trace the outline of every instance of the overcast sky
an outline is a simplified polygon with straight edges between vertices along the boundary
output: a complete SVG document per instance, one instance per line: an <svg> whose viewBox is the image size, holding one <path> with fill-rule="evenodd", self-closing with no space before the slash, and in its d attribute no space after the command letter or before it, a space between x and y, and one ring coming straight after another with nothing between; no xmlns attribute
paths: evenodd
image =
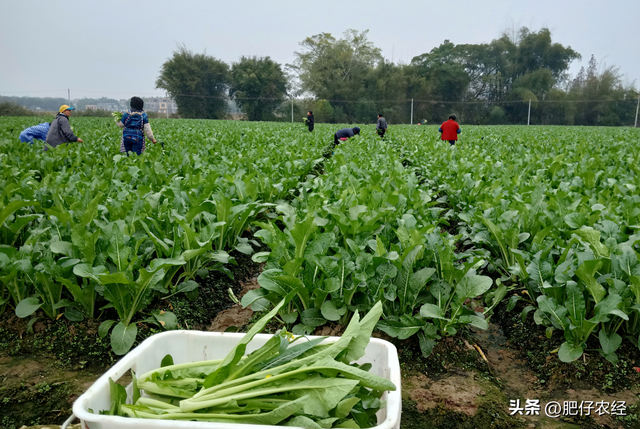
<svg viewBox="0 0 640 429"><path fill-rule="evenodd" d="M602 63L619 66L628 79L640 85L640 0L622 0L613 3L589 0L380 1L372 0L228 1L184 0L87 1L71 0L42 1L28 0L4 0L0 15L0 95L66 97L70 87L72 98L106 96L116 98L128 98L134 95L163 95L154 86L160 67L180 42L195 52L205 52L228 63L236 62L242 55L268 56L282 64L291 62L301 40L324 31L339 37L346 29L370 30L369 37L386 58L407 63L412 57L429 51L447 39L455 43L488 43L506 30L526 26L535 31L548 26L554 41L573 48L584 57L574 63L570 71L575 74L582 65L586 66L592 53Z"/></svg>

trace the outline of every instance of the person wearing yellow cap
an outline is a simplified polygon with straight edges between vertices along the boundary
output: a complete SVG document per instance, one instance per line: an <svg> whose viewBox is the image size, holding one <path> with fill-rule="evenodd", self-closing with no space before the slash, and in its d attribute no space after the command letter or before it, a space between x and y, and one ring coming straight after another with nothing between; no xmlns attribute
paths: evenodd
<svg viewBox="0 0 640 429"><path fill-rule="evenodd" d="M62 105L59 110L59 112L54 120L51 124L46 139L47 144L53 147L56 147L62 144L72 142L77 142L82 143L83 141L74 134L70 127L69 118L72 112L75 108L68 105ZM45 150L47 149L45 145Z"/></svg>

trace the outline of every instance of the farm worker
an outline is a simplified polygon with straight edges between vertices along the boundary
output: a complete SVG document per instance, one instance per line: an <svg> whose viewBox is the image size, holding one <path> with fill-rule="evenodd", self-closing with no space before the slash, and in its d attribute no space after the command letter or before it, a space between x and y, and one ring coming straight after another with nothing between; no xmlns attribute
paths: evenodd
<svg viewBox="0 0 640 429"><path fill-rule="evenodd" d="M353 128L345 128L338 131L334 134L334 147L338 145L338 141L345 141L349 138L359 134L360 133L360 129L359 127L355 127Z"/></svg>
<svg viewBox="0 0 640 429"><path fill-rule="evenodd" d="M72 112L76 108L66 105L62 105L59 110L59 112L56 117L51 123L49 130L46 137L46 143L52 147L56 147L64 143L75 142L82 143L83 141L74 134L70 127L69 118ZM44 149L47 150L46 144Z"/></svg>
<svg viewBox="0 0 640 429"><path fill-rule="evenodd" d="M382 139L387 129L387 124L386 119L381 115L383 114L378 114L378 117L376 129L378 134Z"/></svg>
<svg viewBox="0 0 640 429"><path fill-rule="evenodd" d="M43 141L46 141L47 135L51 124L46 122L41 124L27 128L21 132L19 137L21 142L26 142L30 144L33 144L34 139Z"/></svg>
<svg viewBox="0 0 640 429"><path fill-rule="evenodd" d="M123 114L121 120L117 122L118 127L123 128L123 136L121 141L120 152L127 152L125 153L133 152L139 155L146 149L145 138L145 134L154 144L158 142L154 137L153 133L151 129L147 115L143 110L144 102L140 97L134 96L130 102L131 110Z"/></svg>
<svg viewBox="0 0 640 429"><path fill-rule="evenodd" d="M456 121L456 115L453 114L449 116L449 120L443 123L439 129L439 132L442 134L441 137L442 140L448 140L451 146L453 146L458 138L457 134L461 133L460 127Z"/></svg>
<svg viewBox="0 0 640 429"><path fill-rule="evenodd" d="M314 128L314 117L312 111L308 111L306 125L308 126L309 132L312 132Z"/></svg>

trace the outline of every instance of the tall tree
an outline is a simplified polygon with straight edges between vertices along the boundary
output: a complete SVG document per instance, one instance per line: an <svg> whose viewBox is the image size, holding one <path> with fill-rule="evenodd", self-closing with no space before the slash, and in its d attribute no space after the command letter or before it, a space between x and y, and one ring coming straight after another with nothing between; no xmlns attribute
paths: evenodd
<svg viewBox="0 0 640 429"><path fill-rule="evenodd" d="M283 101L287 91L287 79L280 65L267 57L244 57L238 62L233 64L231 70L231 80L230 97L235 98L237 105L247 114L249 121L259 121L273 118L274 112Z"/></svg>
<svg viewBox="0 0 640 429"><path fill-rule="evenodd" d="M222 61L205 54L194 54L184 46L180 46L173 54L173 56L162 65L160 75L156 81L156 88L165 89L176 102L181 116L189 118L214 119L220 119L224 118L228 109L227 99L230 80L228 65Z"/></svg>
<svg viewBox="0 0 640 429"><path fill-rule="evenodd" d="M362 99L368 95L364 92L363 79L367 72L382 60L381 51L367 39L368 30L361 32L352 29L345 31L342 39L337 39L329 33L321 33L307 38L300 44L304 50L294 53L295 59L294 63L288 66L298 75L303 90L312 94L317 98L331 100L334 105L336 118L344 115L344 119L350 122L355 121L357 106L352 103L335 103L340 100L349 101Z"/></svg>

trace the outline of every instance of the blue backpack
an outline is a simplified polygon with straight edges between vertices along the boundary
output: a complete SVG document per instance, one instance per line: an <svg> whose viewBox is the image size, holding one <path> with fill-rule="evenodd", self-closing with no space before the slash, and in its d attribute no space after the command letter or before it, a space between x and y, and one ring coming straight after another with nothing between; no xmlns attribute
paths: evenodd
<svg viewBox="0 0 640 429"><path fill-rule="evenodd" d="M142 141L144 137L144 119L145 115L144 112L138 111L129 112L124 124L123 139L125 143L129 143L133 144L138 143Z"/></svg>

